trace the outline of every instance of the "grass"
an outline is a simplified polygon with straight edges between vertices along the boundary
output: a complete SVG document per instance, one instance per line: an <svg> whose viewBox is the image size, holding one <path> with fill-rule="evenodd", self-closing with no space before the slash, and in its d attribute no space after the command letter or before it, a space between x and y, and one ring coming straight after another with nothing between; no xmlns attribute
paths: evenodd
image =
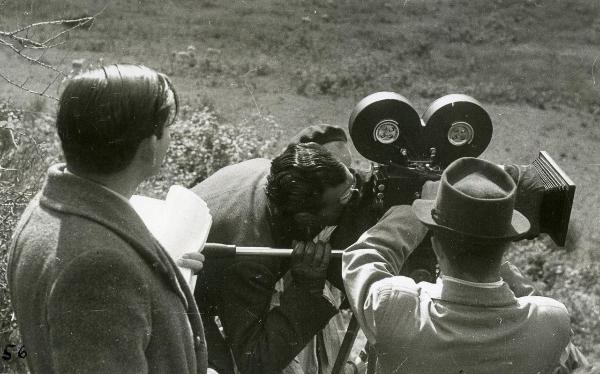
<svg viewBox="0 0 600 374"><path fill-rule="evenodd" d="M212 131L237 134L251 143L275 127L282 141L309 123L326 122L345 126L351 109L359 99L374 91L391 90L407 96L421 114L434 99L451 92L467 93L482 102L494 122L494 137L483 157L499 163L530 163L541 149L549 152L576 182L577 186L567 251L557 248L546 238L522 243L513 250L512 259L539 281L545 293L564 302L572 313L577 343L600 364L600 328L598 315L600 292L593 282L599 276L600 214L600 170L599 81L600 3L583 0L398 1L320 0L191 1L179 0L133 2L123 1L28 0L0 2L0 29L48 18L67 18L96 13L109 4L90 29L75 32L62 49L48 52L44 58L68 71L72 59L85 58L90 62L140 62L171 74L191 114L183 119L182 134L193 129L194 135L181 138L180 153L158 179L146 185L147 191L159 193L164 186L175 181L185 184L210 173L225 163L256 155L251 150L234 157L210 146L198 165L202 172L188 164L201 146L189 138L213 136L191 127L195 119L214 127ZM0 50L1 71L42 89L54 76L35 67L16 63L16 59ZM15 88L2 86L0 97L11 98L11 106L31 112L54 112L54 103L37 101ZM196 45L198 63L193 67L173 65L170 59L172 51L184 51L188 45ZM18 123L35 138L46 141L51 131L30 118ZM47 154L56 159L57 148L48 143ZM209 156L214 153L229 157L215 163ZM271 153L283 143L269 145Z"/></svg>

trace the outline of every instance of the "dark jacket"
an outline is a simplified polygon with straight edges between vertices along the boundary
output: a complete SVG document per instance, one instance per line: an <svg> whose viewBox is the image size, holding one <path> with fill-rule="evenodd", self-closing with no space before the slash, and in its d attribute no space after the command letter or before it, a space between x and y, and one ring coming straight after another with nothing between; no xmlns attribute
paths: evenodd
<svg viewBox="0 0 600 374"><path fill-rule="evenodd" d="M202 322L191 292L168 255L148 231L135 211L120 197L97 184L64 172L63 166L53 166L50 170L42 192L35 197L26 210L15 232L9 260L8 279L14 308L26 349L29 368L34 373L205 373L207 356Z"/></svg>
<svg viewBox="0 0 600 374"><path fill-rule="evenodd" d="M207 258L203 273L198 281L195 294L196 300L206 306L202 310L207 332L209 364L222 374L231 373L230 347L238 368L243 373L279 373L303 349L313 336L324 327L337 310L325 297L312 295L294 284L285 289L280 299L280 306L270 310L270 303L276 281L289 269L289 260L273 257L261 257L243 258L239 257L234 260L218 260ZM255 246L290 247L291 241L282 231L277 220L270 212L264 189L271 162L266 159L256 159L225 167L192 189L206 201L214 221L207 241L244 246ZM227 340L223 340L214 322L216 314L222 323Z"/></svg>

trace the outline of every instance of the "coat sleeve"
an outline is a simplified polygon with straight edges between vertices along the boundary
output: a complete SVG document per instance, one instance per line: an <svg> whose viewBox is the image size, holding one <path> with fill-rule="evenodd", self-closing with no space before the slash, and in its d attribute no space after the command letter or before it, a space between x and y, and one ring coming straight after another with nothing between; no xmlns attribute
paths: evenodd
<svg viewBox="0 0 600 374"><path fill-rule="evenodd" d="M318 332L323 329L332 316L337 313L337 309L324 296L314 296L303 289L296 287L293 282L280 296L280 306L270 309L270 302L277 279L265 265L249 261L235 263L224 271L225 278L222 302L219 306L221 320L228 341L231 347L239 372L246 374L265 374L281 372Z"/></svg>
<svg viewBox="0 0 600 374"><path fill-rule="evenodd" d="M50 291L47 313L53 364L56 372L65 373L143 373L148 371L145 352L151 333L151 317L148 292L142 277L131 264L126 263L123 256L111 254L106 251L86 251L69 263L58 276Z"/></svg>
<svg viewBox="0 0 600 374"><path fill-rule="evenodd" d="M391 298L395 299L400 295L406 296L406 302L414 304L417 299L418 288L412 280L404 276L398 285L403 289L398 292L391 289L389 278L399 276L404 263L413 250L420 244L427 232L426 227L420 223L412 211L410 206L396 206L389 209L377 224L363 234L356 243L352 245L344 252L342 260L342 273L345 287L351 308L365 334L371 343L375 343L377 332L377 321L386 321L390 316L386 311L385 304L391 302ZM393 300L396 305L400 300Z"/></svg>

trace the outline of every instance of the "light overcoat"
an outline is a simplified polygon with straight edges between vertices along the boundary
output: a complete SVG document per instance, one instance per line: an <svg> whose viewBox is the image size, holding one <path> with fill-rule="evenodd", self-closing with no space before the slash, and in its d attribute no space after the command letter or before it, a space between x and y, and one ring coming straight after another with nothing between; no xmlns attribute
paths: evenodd
<svg viewBox="0 0 600 374"><path fill-rule="evenodd" d="M401 206L393 208L372 228L343 254L343 278L351 306L368 340L376 346L379 358L379 373L465 373L491 374L510 373L516 374L551 373L560 367L560 358L570 339L570 322L568 313L564 305L553 299L536 296L517 297L507 282L509 277L497 284L479 284L441 276L436 284L425 282L416 283L410 278L399 275L404 262L426 233L425 227L419 222L409 206ZM528 290L517 290L526 294Z"/></svg>

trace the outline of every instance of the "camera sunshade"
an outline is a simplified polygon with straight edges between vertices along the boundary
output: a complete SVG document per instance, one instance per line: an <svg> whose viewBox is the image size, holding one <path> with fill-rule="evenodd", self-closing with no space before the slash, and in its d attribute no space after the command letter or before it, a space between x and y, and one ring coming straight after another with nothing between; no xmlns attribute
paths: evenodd
<svg viewBox="0 0 600 374"><path fill-rule="evenodd" d="M350 117L349 130L352 141L359 153L368 159L383 164L396 164L408 166L414 163L431 163L443 168L460 157L477 157L484 151L490 142L493 130L491 119L478 101L469 96L461 94L450 94L436 100L427 108L421 119L406 97L393 92L377 92L362 99L355 107Z"/></svg>

